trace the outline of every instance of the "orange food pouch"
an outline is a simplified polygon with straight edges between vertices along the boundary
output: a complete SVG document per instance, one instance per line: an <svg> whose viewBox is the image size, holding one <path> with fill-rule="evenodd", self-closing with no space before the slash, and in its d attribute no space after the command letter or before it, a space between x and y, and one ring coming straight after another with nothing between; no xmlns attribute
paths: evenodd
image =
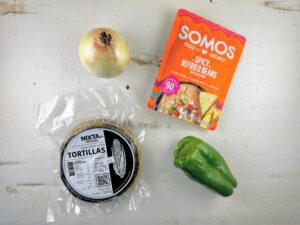
<svg viewBox="0 0 300 225"><path fill-rule="evenodd" d="M242 36L197 15L182 9L180 9L177 14L164 54L162 61L148 104L149 108L180 119L207 129L212 130L216 128L222 109L226 95L228 90L234 73L242 52L246 39Z"/></svg>

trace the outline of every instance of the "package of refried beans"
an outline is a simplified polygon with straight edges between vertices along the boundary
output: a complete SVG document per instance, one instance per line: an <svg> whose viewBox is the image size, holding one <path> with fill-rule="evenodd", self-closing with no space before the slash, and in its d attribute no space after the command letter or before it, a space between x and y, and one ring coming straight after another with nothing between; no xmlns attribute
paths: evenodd
<svg viewBox="0 0 300 225"><path fill-rule="evenodd" d="M169 39L167 43L161 65L155 81L151 95L148 102L148 107L151 109L209 130L215 130L217 126L229 87L246 41L245 37L204 18L181 8L177 13Z"/></svg>

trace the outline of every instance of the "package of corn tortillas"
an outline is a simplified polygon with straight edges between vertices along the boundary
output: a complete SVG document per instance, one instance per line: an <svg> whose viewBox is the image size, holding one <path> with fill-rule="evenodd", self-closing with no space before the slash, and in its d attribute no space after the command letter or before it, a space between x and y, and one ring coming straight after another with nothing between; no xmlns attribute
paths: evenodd
<svg viewBox="0 0 300 225"><path fill-rule="evenodd" d="M35 126L38 133L42 135L48 135L54 142L56 147L55 156L55 179L47 213L47 222L59 221L59 217L72 216L86 216L90 217L98 213L105 213L110 212L120 207L126 210L136 210L150 198L149 190L141 175L141 147L143 143L145 133L140 117L140 109L126 93L117 86L104 84L106 85L87 88L53 98L48 101L37 106Z"/></svg>

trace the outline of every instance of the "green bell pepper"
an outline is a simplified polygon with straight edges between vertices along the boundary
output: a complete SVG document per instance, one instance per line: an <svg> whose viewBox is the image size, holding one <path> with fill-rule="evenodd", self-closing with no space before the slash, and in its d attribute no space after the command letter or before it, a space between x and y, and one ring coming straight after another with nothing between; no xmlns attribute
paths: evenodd
<svg viewBox="0 0 300 225"><path fill-rule="evenodd" d="M218 153L216 149L211 146L203 141L195 137L191 136L187 136L179 141L177 144L177 148L174 153L174 165L179 168L183 170L186 175L192 180L205 185L209 188L214 190L223 196L230 196L233 192L234 188L237 187L237 182L235 178L231 172L226 162L222 156Z"/></svg>

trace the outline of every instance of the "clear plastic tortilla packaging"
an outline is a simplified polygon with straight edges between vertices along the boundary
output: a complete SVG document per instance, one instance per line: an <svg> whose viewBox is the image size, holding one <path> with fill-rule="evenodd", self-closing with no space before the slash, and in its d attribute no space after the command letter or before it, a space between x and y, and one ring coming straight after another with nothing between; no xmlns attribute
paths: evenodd
<svg viewBox="0 0 300 225"><path fill-rule="evenodd" d="M149 200L150 194L149 189L141 175L142 165L141 147L143 143L145 132L140 117L140 108L133 102L131 97L115 85L106 84L100 86L90 87L60 96L55 97L48 101L37 106L35 126L38 133L42 135L48 135L54 141L57 151L55 151L55 179L47 213L47 222L54 222L67 215L86 216L90 217L100 213L110 212L120 207L126 210L136 210L143 204Z"/></svg>
<svg viewBox="0 0 300 225"><path fill-rule="evenodd" d="M148 102L148 107L153 110L157 111L209 130L215 130L220 117L227 93L236 68L242 53L246 41L245 37L191 12L181 9L177 13L169 39L167 43L161 65L155 81L151 95Z"/></svg>

